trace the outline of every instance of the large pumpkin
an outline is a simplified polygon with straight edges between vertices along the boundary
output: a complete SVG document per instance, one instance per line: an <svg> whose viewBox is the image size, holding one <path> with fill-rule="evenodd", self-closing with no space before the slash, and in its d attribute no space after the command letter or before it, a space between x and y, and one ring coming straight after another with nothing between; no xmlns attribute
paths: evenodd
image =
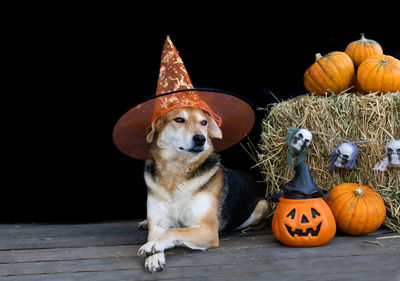
<svg viewBox="0 0 400 281"><path fill-rule="evenodd" d="M364 37L364 33L361 33L361 39L356 41L351 42L346 48L345 51L351 58L353 61L354 65L356 68L367 58L373 55L382 54L383 54L383 52L382 48L379 43L373 40L367 39Z"/></svg>
<svg viewBox="0 0 400 281"><path fill-rule="evenodd" d="M400 61L392 56L386 55L375 55L366 59L359 67L357 73L357 80L360 86L365 93L374 92L380 92L384 93L389 92L395 92L400 90Z"/></svg>
<svg viewBox="0 0 400 281"><path fill-rule="evenodd" d="M346 53L335 51L323 56L320 53L316 54L316 61L308 68L304 74L303 80L305 88L310 92L314 92L318 95L323 95L327 92L339 93L351 87L355 74L354 66L352 60Z"/></svg>
<svg viewBox="0 0 400 281"><path fill-rule="evenodd" d="M323 199L324 198L301 199L290 199L281 197L274 214L272 222L272 227L273 235L282 243L289 246L301 247L318 246L328 243L334 236L336 232L336 226L334 217L330 209Z"/></svg>
<svg viewBox="0 0 400 281"><path fill-rule="evenodd" d="M385 207L382 199L378 193L366 186L354 183L344 183L335 187L329 192L329 196L327 202L331 209L335 217L336 223L339 229L345 233L352 235L364 235L372 232L379 228L385 217Z"/></svg>

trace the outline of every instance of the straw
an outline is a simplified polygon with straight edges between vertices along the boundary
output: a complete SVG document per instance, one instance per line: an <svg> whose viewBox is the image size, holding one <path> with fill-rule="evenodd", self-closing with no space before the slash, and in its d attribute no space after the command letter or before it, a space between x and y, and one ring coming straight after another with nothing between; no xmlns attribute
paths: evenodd
<svg viewBox="0 0 400 281"><path fill-rule="evenodd" d="M288 181L294 176L294 172L287 164L285 160L288 156L289 150L285 143L286 132L289 127L296 127L305 128L313 133L313 140L306 152L307 156L305 161L309 166L314 180L320 189L329 190L339 184L347 182L363 184L377 191L383 199L386 206L386 217L383 224L392 230L400 232L400 168L390 168L384 172L372 170L374 166L386 157L385 148L387 142L393 139L400 139L400 92L380 95L376 93L365 95L349 93L334 94L325 96L317 96L310 94L299 96L295 98L270 105L266 108L267 114L262 123L261 141L257 148L248 144L248 151L256 162L255 167L259 167L267 187L267 194L273 194L279 192L279 186ZM328 170L330 155L334 148L344 141L350 141L358 145L359 151L357 158L357 169L351 170L340 169L331 171Z"/></svg>

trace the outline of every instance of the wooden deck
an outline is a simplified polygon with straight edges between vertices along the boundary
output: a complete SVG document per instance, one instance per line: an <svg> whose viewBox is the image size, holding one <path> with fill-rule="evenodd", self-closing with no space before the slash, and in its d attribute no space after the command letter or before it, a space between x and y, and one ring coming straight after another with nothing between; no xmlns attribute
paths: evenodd
<svg viewBox="0 0 400 281"><path fill-rule="evenodd" d="M105 281L141 280L302 280L342 280L380 280L400 280L400 235L385 229L381 229L367 236L359 237L344 236L339 234L326 246L310 248L295 248L285 247L275 240L269 228L257 231L237 232L221 238L220 248L202 252L183 249L173 249L166 252L167 264L165 270L154 275L144 271L144 258L136 256L139 247L145 242L147 231L138 230L137 221L83 224L30 224L0 225L0 281L17 281L27 280L31 281L60 280Z"/></svg>

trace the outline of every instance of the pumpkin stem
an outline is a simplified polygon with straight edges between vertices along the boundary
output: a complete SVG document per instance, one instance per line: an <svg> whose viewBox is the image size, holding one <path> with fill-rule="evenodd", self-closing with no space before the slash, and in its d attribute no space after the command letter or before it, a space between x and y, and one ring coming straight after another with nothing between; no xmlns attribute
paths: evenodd
<svg viewBox="0 0 400 281"><path fill-rule="evenodd" d="M319 53L318 52L315 56L316 61L318 61L321 57L322 59L322 55Z"/></svg>
<svg viewBox="0 0 400 281"><path fill-rule="evenodd" d="M384 65L388 64L388 62L386 58L382 58L380 62L382 64L380 65Z"/></svg>
<svg viewBox="0 0 400 281"><path fill-rule="evenodd" d="M358 197L362 197L364 196L364 192L362 188L360 187L359 187L355 189L354 192L355 196Z"/></svg>
<svg viewBox="0 0 400 281"><path fill-rule="evenodd" d="M361 33L361 39L359 40L364 41L365 40L364 33Z"/></svg>

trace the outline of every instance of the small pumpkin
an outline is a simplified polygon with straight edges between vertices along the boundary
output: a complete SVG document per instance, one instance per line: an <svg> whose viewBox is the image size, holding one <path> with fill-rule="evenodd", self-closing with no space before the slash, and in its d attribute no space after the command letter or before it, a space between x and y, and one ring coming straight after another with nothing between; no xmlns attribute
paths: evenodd
<svg viewBox="0 0 400 281"><path fill-rule="evenodd" d="M383 52L381 45L377 42L373 40L365 38L364 33L361 33L361 39L352 42L346 47L345 52L346 53L350 56L353 61L355 68L356 68L367 58L373 55L381 54L382 56Z"/></svg>
<svg viewBox="0 0 400 281"><path fill-rule="evenodd" d="M400 61L392 56L386 55L375 55L368 58L362 62L358 69L357 74L357 80L360 86L365 93L374 92L379 92L383 93L390 92L395 92L400 90Z"/></svg>
<svg viewBox="0 0 400 281"><path fill-rule="evenodd" d="M374 231L380 227L385 217L385 206L383 201L379 194L367 186L354 183L344 183L335 187L329 192L329 196L327 202L332 211L339 229L343 232L352 235L364 235Z"/></svg>
<svg viewBox="0 0 400 281"><path fill-rule="evenodd" d="M316 61L305 71L303 79L304 85L309 92L313 92L319 95L323 95L327 92L339 93L351 87L355 74L354 65L350 57L345 52L334 51L323 56L319 53L315 54Z"/></svg>

